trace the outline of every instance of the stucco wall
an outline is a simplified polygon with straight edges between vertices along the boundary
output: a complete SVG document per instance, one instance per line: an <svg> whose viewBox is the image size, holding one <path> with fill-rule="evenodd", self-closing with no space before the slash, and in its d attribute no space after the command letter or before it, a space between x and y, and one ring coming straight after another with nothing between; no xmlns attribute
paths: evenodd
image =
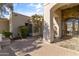
<svg viewBox="0 0 79 59"><path fill-rule="evenodd" d="M62 23L61 22L62 18L61 14L61 10L57 9L59 10L54 11L53 14L53 26L56 26L57 28L57 33L56 37L60 38L62 35L61 34L62 30L61 27Z"/></svg>
<svg viewBox="0 0 79 59"><path fill-rule="evenodd" d="M61 11L58 9L58 10L56 10L58 7L62 5L58 5L55 2L54 4L47 4L47 5L45 5L45 7L44 7L44 32L43 32L43 40L49 41L48 42L51 41L51 42L54 41L55 38L54 38L54 35L55 33L54 33L54 30L53 28L55 24L55 26L57 27L57 34L56 37L60 38L61 37ZM57 5L57 6L56 5ZM55 11L56 10L56 11Z"/></svg>
<svg viewBox="0 0 79 59"><path fill-rule="evenodd" d="M5 20L3 19L4 20L0 19L0 32L5 31L9 31L9 22L6 18Z"/></svg>
<svg viewBox="0 0 79 59"><path fill-rule="evenodd" d="M52 30L53 25L52 27L53 23L52 24L53 20L52 22L53 18L52 17L53 13L51 12L51 8L56 4L49 3L51 4L46 4L44 7L44 23L43 36L43 40L47 42L52 42L53 40L53 28Z"/></svg>
<svg viewBox="0 0 79 59"><path fill-rule="evenodd" d="M22 14L13 13L12 18L12 20L10 21L12 25L11 25L13 36L17 36L18 28L20 26L25 25L25 23L29 23L29 21L27 21L31 19L27 16L21 15Z"/></svg>

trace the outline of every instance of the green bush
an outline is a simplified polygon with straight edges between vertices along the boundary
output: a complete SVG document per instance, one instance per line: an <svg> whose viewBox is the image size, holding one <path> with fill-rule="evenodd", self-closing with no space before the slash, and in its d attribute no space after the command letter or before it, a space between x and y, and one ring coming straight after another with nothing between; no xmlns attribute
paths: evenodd
<svg viewBox="0 0 79 59"><path fill-rule="evenodd" d="M19 29L20 34L22 38L26 38L29 32L28 27L26 26L20 26Z"/></svg>
<svg viewBox="0 0 79 59"><path fill-rule="evenodd" d="M3 31L2 34L3 35L7 38L11 38L9 37L13 34L11 32Z"/></svg>

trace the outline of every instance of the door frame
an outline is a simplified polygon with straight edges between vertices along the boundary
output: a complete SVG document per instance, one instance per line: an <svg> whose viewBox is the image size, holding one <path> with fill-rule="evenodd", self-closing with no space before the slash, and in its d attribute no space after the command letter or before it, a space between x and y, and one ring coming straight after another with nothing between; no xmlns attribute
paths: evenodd
<svg viewBox="0 0 79 59"><path fill-rule="evenodd" d="M76 35L77 35L79 35L79 22L79 18L67 18L65 22L66 24L67 25L66 21L67 22L69 20L73 20L71 21L72 23L72 28L73 26L72 31L73 29L72 33L72 37ZM75 25L76 27L75 22L77 19L78 21L78 33L76 34L75 33Z"/></svg>

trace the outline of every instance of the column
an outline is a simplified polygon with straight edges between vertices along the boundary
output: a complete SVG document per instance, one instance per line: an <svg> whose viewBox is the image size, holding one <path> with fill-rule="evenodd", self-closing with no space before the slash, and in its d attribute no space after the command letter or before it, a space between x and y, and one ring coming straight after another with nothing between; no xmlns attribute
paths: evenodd
<svg viewBox="0 0 79 59"><path fill-rule="evenodd" d="M46 9L45 8L44 15L44 22L43 35L43 41L46 42L53 42L54 39L53 34L54 34L53 29L53 15L52 10Z"/></svg>

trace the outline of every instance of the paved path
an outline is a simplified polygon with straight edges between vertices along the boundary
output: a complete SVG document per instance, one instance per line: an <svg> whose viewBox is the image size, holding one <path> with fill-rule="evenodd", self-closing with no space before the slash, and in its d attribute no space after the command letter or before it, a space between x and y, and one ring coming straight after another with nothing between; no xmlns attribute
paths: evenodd
<svg viewBox="0 0 79 59"><path fill-rule="evenodd" d="M60 47L55 44L45 44L47 43L43 44L43 48L42 46L41 48L30 53L32 56L74 56L72 55L76 56L79 55L79 51L78 53L77 51L64 48Z"/></svg>
<svg viewBox="0 0 79 59"><path fill-rule="evenodd" d="M54 43L49 44L40 42L38 38L38 40L34 38L30 38L32 39L27 39L23 40L25 39L22 40L18 40L13 43L13 44L8 47L7 47L3 50L5 50L5 54L6 52L11 54L9 54L9 55L13 54L12 55L15 53L17 55L23 55L21 56L26 55L27 55L27 54L31 56L70 56L75 55L73 56L77 55L75 56L79 55L79 52L74 50L72 50L65 48L61 47ZM0 51L0 52L4 52L4 51ZM9 49L10 46L11 49ZM34 39L34 40L33 41L33 39ZM12 53L12 51L13 51L13 52Z"/></svg>

